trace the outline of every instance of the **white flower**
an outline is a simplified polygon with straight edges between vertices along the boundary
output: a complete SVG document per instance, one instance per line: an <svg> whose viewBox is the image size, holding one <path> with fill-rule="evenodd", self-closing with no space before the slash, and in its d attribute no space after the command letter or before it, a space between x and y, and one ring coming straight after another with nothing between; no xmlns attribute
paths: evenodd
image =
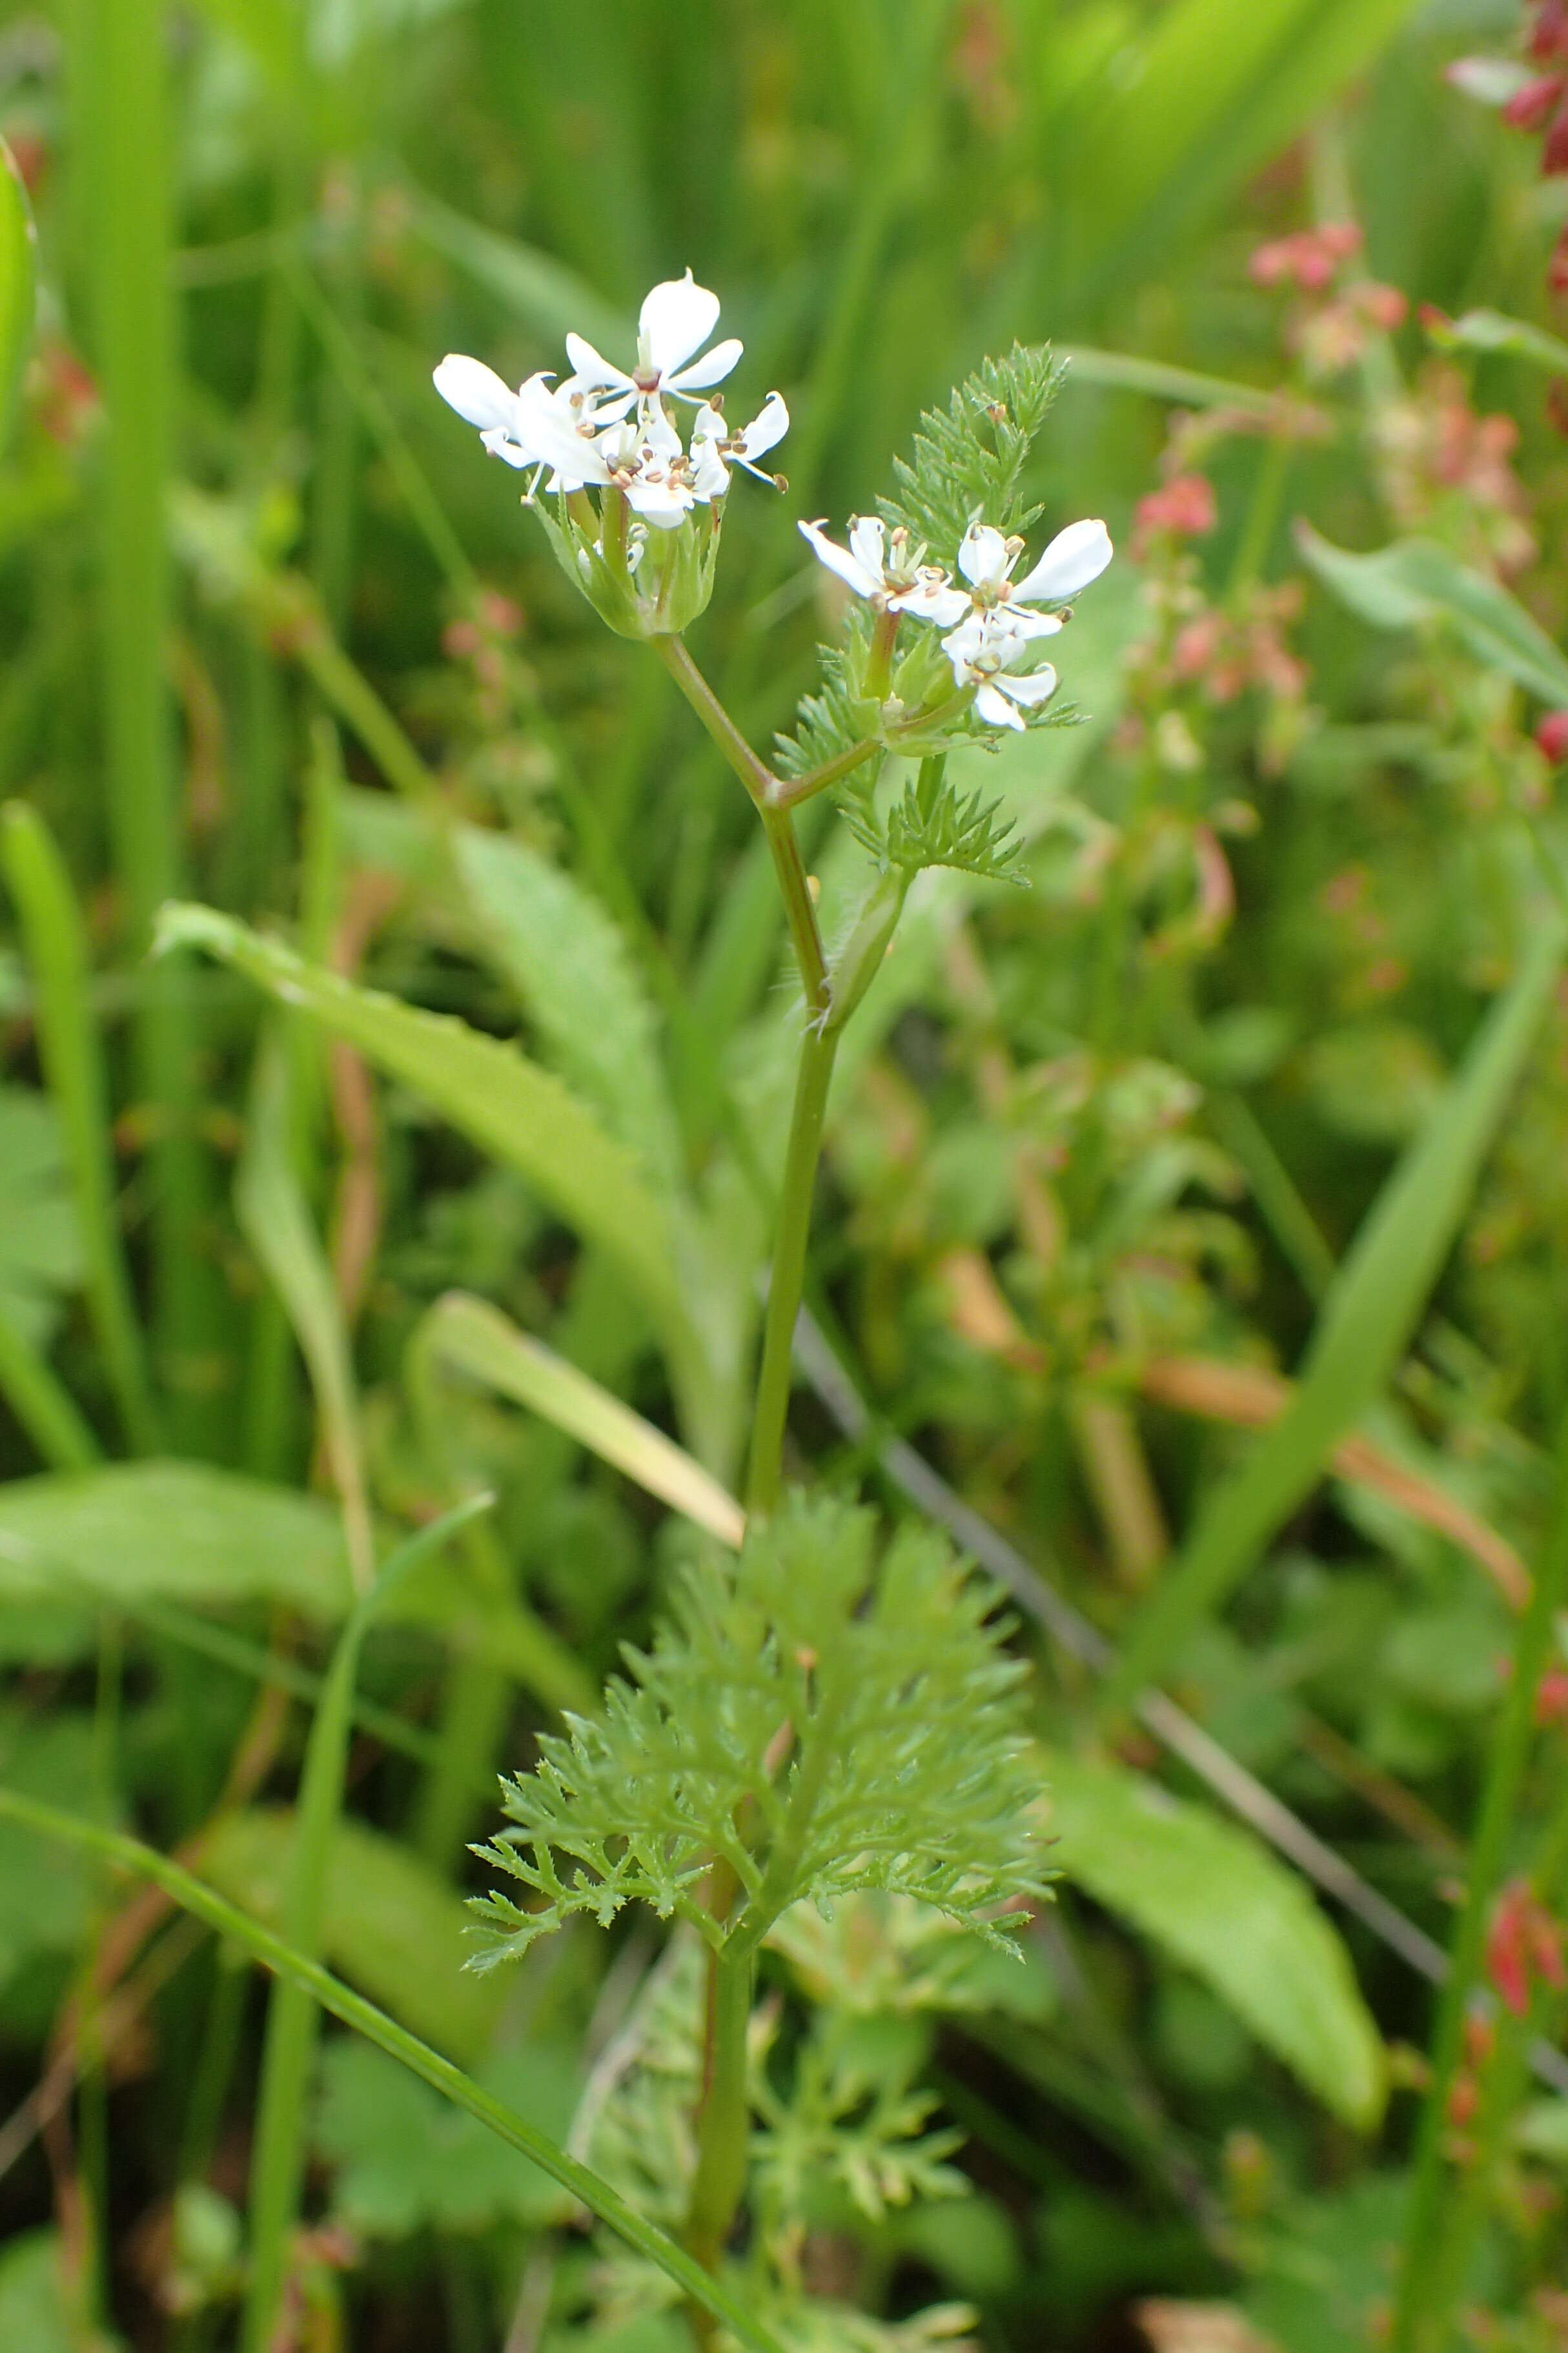
<svg viewBox="0 0 1568 2353"><path fill-rule="evenodd" d="M944 598L950 595L946 572L920 563L924 548L911 549L909 533L901 527L894 529L889 544L883 522L879 517L851 517L847 550L826 537L819 522L800 521L798 527L822 563L878 610L909 611L921 617L939 619ZM969 609L969 600L960 595L958 617Z"/></svg>
<svg viewBox="0 0 1568 2353"><path fill-rule="evenodd" d="M1010 666L1030 640L1005 617L974 613L943 639L943 649L952 665L958 688L975 687L974 710L988 724L1021 730L1025 723L1020 711L1036 708L1048 700L1058 686L1058 672L1048 664L1030 672L1016 673Z"/></svg>
<svg viewBox="0 0 1568 2353"><path fill-rule="evenodd" d="M699 359L694 357L717 323L721 307L717 296L695 284L689 268L681 280L659 283L647 295L640 312L637 367L630 374L611 364L584 338L569 332L565 344L578 380L586 387L636 397L645 416L666 395L691 399L728 376L742 354L743 344L734 338L719 343Z"/></svg>
<svg viewBox="0 0 1568 2353"><path fill-rule="evenodd" d="M724 418L715 406L705 402L698 409L691 427L691 455L698 497L706 500L722 498L729 487L728 465L735 463L770 483L774 479L763 472L755 461L776 445L788 430L790 419L783 396L772 391L758 416L736 434L728 434Z"/></svg>
<svg viewBox="0 0 1568 2353"><path fill-rule="evenodd" d="M1089 519L1068 526L1054 538L1030 573L1015 584L1008 575L1025 547L1021 538L1005 538L994 527L973 522L959 549L958 568L971 586L968 593L952 587L931 605L931 617L945 629L973 615L984 618L1001 617L1018 641L1056 634L1063 625L1058 617L1034 609L1042 605L1064 603L1100 575L1112 559L1112 546L1103 522Z"/></svg>
<svg viewBox="0 0 1568 2353"><path fill-rule="evenodd" d="M608 480L607 470L594 439L598 418L592 389L571 378L552 389L550 376L542 371L529 379L514 393L485 364L463 355L448 354L433 373L436 389L457 413L478 428L486 449L517 470L533 467L552 471L552 489L569 491Z"/></svg>

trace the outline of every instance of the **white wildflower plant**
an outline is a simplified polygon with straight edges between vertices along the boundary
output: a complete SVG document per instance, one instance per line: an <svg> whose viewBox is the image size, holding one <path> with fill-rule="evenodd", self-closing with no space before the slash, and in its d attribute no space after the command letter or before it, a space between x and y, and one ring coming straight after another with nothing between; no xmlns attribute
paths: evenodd
<svg viewBox="0 0 1568 2353"><path fill-rule="evenodd" d="M714 341L720 302L688 272L647 295L630 367L570 334L567 375L534 375L514 391L479 360L449 355L436 372L436 388L503 463L523 475L560 565L613 629L649 644L751 799L773 864L803 997L795 1089L752 1419L744 1541L735 1563L694 1559L646 1651L627 1651L597 1711L540 1740L535 1767L505 1785L505 1827L478 1853L507 1882L477 1904L491 1966L580 1917L607 1926L634 1903L695 1939L704 1984L682 2031L702 2044L674 2094L644 2102L657 2195L691 2258L716 2281L733 2276L737 2217L750 2207L747 2295L788 2347L905 2353L963 2325L949 2306L891 2327L810 2294L799 2265L802 2213L824 2181L875 2217L891 2201L958 2189L912 2070L878 2098L840 2031L772 2052L754 2001L756 1957L769 1940L855 1904L873 1925L912 1912L1005 1953L1048 1888L1038 1781L1018 1662L994 1590L931 1534L906 1526L883 1544L875 1518L846 1495L794 1492L784 1482L792 1348L828 1091L839 1039L891 944L912 877L931 865L1019 880L1019 858L999 805L949 776L949 754L1070 718L1045 655L1112 554L1103 522L1072 522L1027 560L1038 511L1025 498L1025 466L1062 375L1048 352L1015 347L926 416L879 512L852 517L843 543L815 520L798 529L844 595L838 643L823 650L823 682L770 761L754 750L699 669L681 634L709 602L733 472L758 474L790 422L777 392L738 430L725 420L720 389L743 356L738 340ZM832 790L875 868L840 937L825 942L792 815L798 804Z"/></svg>
<svg viewBox="0 0 1568 2353"><path fill-rule="evenodd" d="M782 488L784 480L763 473L757 461L783 439L789 423L786 403L773 391L750 423L732 432L710 392L733 371L744 346L733 337L704 350L721 311L718 298L695 283L689 268L682 278L653 287L641 307L636 365L622 370L575 332L565 337L571 373L560 380L541 370L513 391L484 362L449 353L434 372L435 389L461 417L478 428L486 450L531 477L523 502L536 504L541 485L555 501L554 512L540 510L552 549L566 574L616 633L638 638L678 635L704 609L711 596L723 507L734 465ZM696 408L688 441L668 403L690 403Z"/></svg>

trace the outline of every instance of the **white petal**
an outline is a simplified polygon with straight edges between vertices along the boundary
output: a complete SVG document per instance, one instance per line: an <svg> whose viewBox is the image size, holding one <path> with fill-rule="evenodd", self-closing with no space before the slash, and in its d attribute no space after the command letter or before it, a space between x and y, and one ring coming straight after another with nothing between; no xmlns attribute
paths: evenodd
<svg viewBox="0 0 1568 2353"><path fill-rule="evenodd" d="M674 393L689 394L716 385L731 373L742 353L743 346L740 340L731 338L716 344L710 351L686 366L666 375L665 388Z"/></svg>
<svg viewBox="0 0 1568 2353"><path fill-rule="evenodd" d="M633 380L627 374L611 364L585 339L569 332L565 338L565 345L578 385L584 387L595 389L635 390Z"/></svg>
<svg viewBox="0 0 1568 2353"><path fill-rule="evenodd" d="M884 578L886 565L885 526L879 517L851 517L848 536L849 548L854 557L868 574L879 582Z"/></svg>
<svg viewBox="0 0 1568 2353"><path fill-rule="evenodd" d="M499 427L480 433L482 444L489 453L500 459L515 469L522 469L538 461L530 458L528 451L511 438L506 428Z"/></svg>
<svg viewBox="0 0 1568 2353"><path fill-rule="evenodd" d="M493 370L477 360L462 355L447 354L433 373L433 383L439 395L464 420L484 431L512 430L518 396Z"/></svg>
<svg viewBox="0 0 1568 2353"><path fill-rule="evenodd" d="M638 479L628 487L626 496L633 510L650 524L658 529L672 529L678 526L694 503L694 493L686 485L672 485L667 480L652 482Z"/></svg>
<svg viewBox="0 0 1568 2353"><path fill-rule="evenodd" d="M1032 571L1010 591L1011 598L1043 603L1067 602L1100 575L1112 561L1113 546L1103 521L1083 520L1064 529L1051 541Z"/></svg>
<svg viewBox="0 0 1568 2353"><path fill-rule="evenodd" d="M698 499L706 501L723 498L731 483L728 470L711 438L694 444L693 489Z"/></svg>
<svg viewBox="0 0 1568 2353"><path fill-rule="evenodd" d="M659 403L654 401L649 406L643 421L641 437L644 446L667 459L682 454L683 445L679 431Z"/></svg>
<svg viewBox="0 0 1568 2353"><path fill-rule="evenodd" d="M974 708L977 713L991 725L1007 727L1020 732L1025 723L1019 714L996 689L994 684L986 683L980 687L975 697Z"/></svg>
<svg viewBox="0 0 1568 2353"><path fill-rule="evenodd" d="M933 622L939 628L951 629L973 612L972 600L964 592L938 582L922 583L889 599L889 608Z"/></svg>
<svg viewBox="0 0 1568 2353"><path fill-rule="evenodd" d="M984 656L999 652L1005 639L999 642L998 634L989 616L983 617L964 599L966 617L943 638L943 649L957 672L967 671L971 663Z"/></svg>
<svg viewBox="0 0 1568 2353"><path fill-rule="evenodd" d="M607 470L603 455L595 441L568 424L558 409L542 375L530 378L519 390L515 406L515 437L531 458L580 482L606 480Z"/></svg>
<svg viewBox="0 0 1568 2353"><path fill-rule="evenodd" d="M856 595L868 598L880 590L881 574L871 575L857 561L854 555L827 538L817 522L801 521L797 527L808 541L821 562L849 586Z"/></svg>
<svg viewBox="0 0 1568 2353"><path fill-rule="evenodd" d="M690 442L694 453L704 444L724 439L727 432L725 421L721 412L705 401L698 406L691 421Z"/></svg>
<svg viewBox="0 0 1568 2353"><path fill-rule="evenodd" d="M709 290L695 285L689 268L681 280L662 282L652 289L645 300L639 317L639 332L646 340L650 365L662 375L679 369L709 337L719 317L721 306L718 298Z"/></svg>
<svg viewBox="0 0 1568 2353"><path fill-rule="evenodd" d="M976 586L997 589L1005 580L1008 568L1008 553L1005 540L1000 532L989 525L971 524L959 551L958 565L964 576Z"/></svg>
<svg viewBox="0 0 1568 2353"><path fill-rule="evenodd" d="M1020 675L1000 673L994 681L998 690L1015 702L1032 709L1047 702L1055 691L1058 681L1055 669L1047 664L1035 672Z"/></svg>
<svg viewBox="0 0 1568 2353"><path fill-rule="evenodd" d="M1008 636L1023 642L1059 633L1065 625L1058 617L1038 612L1016 603L1011 596L1003 605L995 608L994 618L1005 624Z"/></svg>
<svg viewBox="0 0 1568 2353"><path fill-rule="evenodd" d="M758 415L742 430L739 438L740 453L750 462L753 462L781 441L788 431L790 420L786 405L778 392L771 392Z"/></svg>

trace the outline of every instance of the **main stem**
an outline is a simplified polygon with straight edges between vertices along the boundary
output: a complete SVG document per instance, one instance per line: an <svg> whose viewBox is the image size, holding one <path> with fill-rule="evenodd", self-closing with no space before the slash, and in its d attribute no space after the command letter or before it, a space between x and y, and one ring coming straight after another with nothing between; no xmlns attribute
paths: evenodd
<svg viewBox="0 0 1568 2353"><path fill-rule="evenodd" d="M793 1337L802 1299L815 1184L837 1035L813 1028L806 1030L799 1060L764 1324L763 1356L754 1408L745 1499L748 1514L766 1515L775 1508L781 1488L784 1437L791 1388Z"/></svg>
<svg viewBox="0 0 1568 2353"><path fill-rule="evenodd" d="M716 2274L745 2186L749 2126L746 2040L751 2009L752 1971L751 1953L719 1952L710 1954L702 2097L698 2118L698 2157L691 2189L685 2236L688 2249L708 2273ZM715 2334L711 2316L693 2306L689 2309L699 2345L710 2346Z"/></svg>
<svg viewBox="0 0 1568 2353"><path fill-rule="evenodd" d="M678 636L652 639L655 649L758 810L769 845L802 981L805 1015L768 1296L746 1489L747 1513L765 1516L775 1508L781 1489L784 1438L791 1386L793 1336L802 1296L815 1185L837 1036L833 995L813 898L783 786L746 742ZM685 2232L688 2248L707 2272L716 2273L746 2187L748 2126L746 2033L752 2000L752 1947L735 1939L709 1955L702 2093L697 2116L697 2158ZM710 2314L689 2306L697 2346L707 2353L717 2333Z"/></svg>

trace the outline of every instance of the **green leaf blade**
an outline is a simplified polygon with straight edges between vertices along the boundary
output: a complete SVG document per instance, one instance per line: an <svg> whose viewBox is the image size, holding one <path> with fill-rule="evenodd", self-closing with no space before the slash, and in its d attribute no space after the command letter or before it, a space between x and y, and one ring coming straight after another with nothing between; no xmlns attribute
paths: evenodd
<svg viewBox="0 0 1568 2353"><path fill-rule="evenodd" d="M1374 2128L1385 2102L1386 2067L1381 2038L1363 2002L1344 1946L1300 1882L1247 1832L1120 1767L1053 1753L1047 1767L1063 1874L1205 1980L1263 2043L1337 2115L1363 2133Z"/></svg>

